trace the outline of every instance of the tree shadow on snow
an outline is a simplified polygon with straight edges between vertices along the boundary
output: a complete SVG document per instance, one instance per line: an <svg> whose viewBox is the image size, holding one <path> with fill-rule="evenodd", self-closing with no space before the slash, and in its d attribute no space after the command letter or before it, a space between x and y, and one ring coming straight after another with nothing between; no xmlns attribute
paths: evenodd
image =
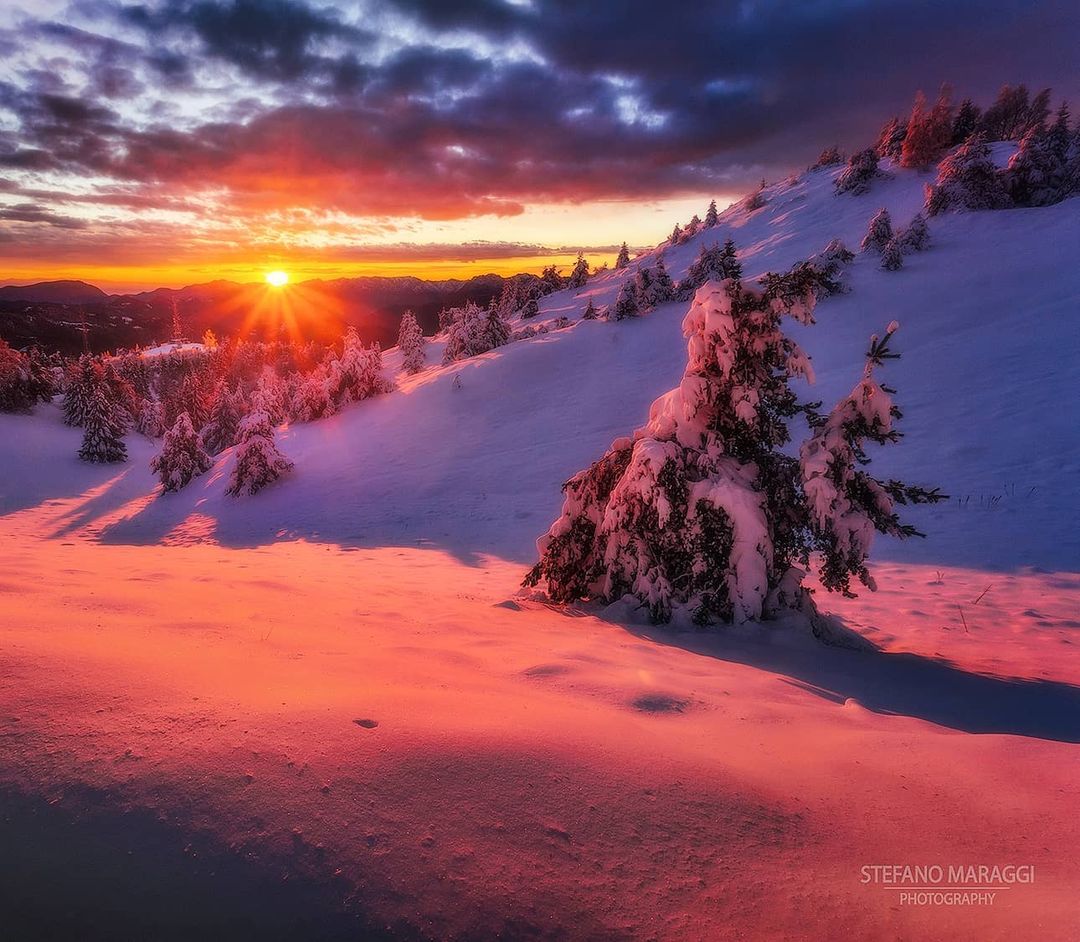
<svg viewBox="0 0 1080 942"><path fill-rule="evenodd" d="M809 636L799 638L793 628L778 629L775 637L737 637L709 631L685 631L621 623L630 633L657 644L675 647L697 654L773 672L813 695L841 704L850 698L872 712L908 716L962 732L1012 735L1080 744L1080 687L1062 682L1001 677L969 672L944 660L907 653L890 653L879 649L855 650L822 644Z"/></svg>

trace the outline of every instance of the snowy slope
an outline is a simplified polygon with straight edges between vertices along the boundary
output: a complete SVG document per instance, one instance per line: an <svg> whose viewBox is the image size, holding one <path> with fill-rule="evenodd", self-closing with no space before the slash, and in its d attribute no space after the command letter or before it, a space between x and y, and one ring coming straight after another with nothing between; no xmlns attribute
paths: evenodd
<svg viewBox="0 0 1080 942"><path fill-rule="evenodd" d="M686 304L670 304L638 320L616 323L576 321L591 296L599 307L612 302L623 279L655 258L650 252L624 272L608 272L577 293L561 291L543 300L535 325L566 314L573 325L470 360L401 380L399 393L352 407L344 415L283 431L283 448L298 464L294 477L249 502L225 497L222 473L206 476L181 494L158 496L142 456L123 470L98 501L102 513L86 520L106 542L137 543L209 537L228 545L252 545L279 539L307 538L349 545L435 545L464 558L488 554L526 564L534 556L533 542L557 514L561 481L597 458L612 440L643 423L650 400L677 383L686 357L679 326ZM931 221L932 248L908 257L902 272L882 272L875 256L859 256L847 272L852 292L823 302L813 328L791 327L814 359L818 382L806 395L832 402L854 384L869 335L896 318L903 360L886 368L885 378L898 389L906 439L881 455L878 472L940 487L955 500L914 515L928 540L877 544L878 557L994 568L1074 569L1080 565L1080 535L1073 524L1080 514L1080 439L1075 404L1080 381L1080 273L1074 259L1080 240L1080 203L1073 199L1053 207L939 217ZM717 226L664 254L672 277L680 278L703 242L735 238L748 277L789 267L839 238L855 250L871 216L884 205L900 227L919 209L927 175L898 170L862 197L836 196L831 186L835 171L819 170L766 189L767 206L750 214L733 205ZM90 484L101 474L72 461L74 432L57 437L54 459ZM16 439L36 420L5 418ZM432 343L428 361L439 363L440 344Z"/></svg>

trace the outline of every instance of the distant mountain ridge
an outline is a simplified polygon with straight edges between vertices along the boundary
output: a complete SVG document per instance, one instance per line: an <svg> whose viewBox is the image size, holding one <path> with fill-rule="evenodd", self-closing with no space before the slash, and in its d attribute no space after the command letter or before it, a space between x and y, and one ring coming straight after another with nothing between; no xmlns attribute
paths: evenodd
<svg viewBox="0 0 1080 942"><path fill-rule="evenodd" d="M90 348L96 351L155 344L171 336L175 306L184 335L195 340L209 328L220 336L236 335L241 330L263 337L276 337L282 329L307 339L337 340L348 325L356 326L366 341L380 341L385 347L395 342L401 313L411 308L428 334L436 330L439 310L472 301L483 305L501 292L507 278L490 273L463 280L428 281L412 276L317 279L294 283L279 292L262 283L242 283L220 280L178 288L160 288L136 293L112 295L81 281L60 281L0 288L0 337L19 347L36 344L70 354L82 350L84 323ZM515 279L536 277L515 274Z"/></svg>
<svg viewBox="0 0 1080 942"><path fill-rule="evenodd" d="M101 289L86 282L74 280L59 280L42 282L26 285L9 285L0 287L0 301L23 301L62 304L77 304L101 302L110 296Z"/></svg>

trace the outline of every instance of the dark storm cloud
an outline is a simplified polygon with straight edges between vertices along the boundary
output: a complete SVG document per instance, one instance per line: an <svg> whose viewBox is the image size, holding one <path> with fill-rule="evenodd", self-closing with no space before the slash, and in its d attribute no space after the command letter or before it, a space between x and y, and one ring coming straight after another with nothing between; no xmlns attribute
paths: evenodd
<svg viewBox="0 0 1080 942"><path fill-rule="evenodd" d="M24 70L18 84L0 85L0 108L14 116L16 128L0 132L0 167L100 174L133 188L220 189L237 209L255 212L303 205L366 214L449 218L484 213L515 214L531 201L655 197L681 192L731 192L805 164L826 144L865 145L883 120L906 108L917 87L932 92L944 80L985 101L1003 81L1054 86L1067 97L1079 92L1075 53L1080 36L1080 8L1073 2L893 0L691 2L543 0L370 0L369 4L304 0L77 0L82 26L43 22L23 26L24 41L68 49L85 70L84 85L72 89L47 69ZM145 115L208 87L206 76L221 66L236 70L245 86L208 118L156 123ZM145 105L138 121L124 104Z"/></svg>

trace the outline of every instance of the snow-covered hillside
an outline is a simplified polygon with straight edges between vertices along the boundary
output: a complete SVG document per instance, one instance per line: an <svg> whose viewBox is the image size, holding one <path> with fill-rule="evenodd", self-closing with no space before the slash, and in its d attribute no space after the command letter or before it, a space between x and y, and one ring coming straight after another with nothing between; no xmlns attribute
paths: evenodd
<svg viewBox="0 0 1080 942"><path fill-rule="evenodd" d="M206 476L184 492L156 497L156 482L145 469L150 445L134 444L132 462L117 474L84 467L75 460L78 432L56 428L45 467L72 486L115 477L84 524L109 543L150 543L208 537L236 547L298 537L358 546L436 545L464 558L488 554L523 563L532 561L535 539L558 512L561 482L600 456L610 441L642 424L651 400L677 383L686 361L680 323L687 304L674 303L624 322L579 321L590 297L599 308L612 304L622 280L655 260L655 251L592 280L580 292L560 291L543 299L536 326L566 315L572 325L447 367L435 366L415 377L399 377L400 392L352 407L342 416L289 428L281 435L282 447L297 464L296 475L250 502L228 498L222 473ZM882 455L878 472L941 487L953 500L914 515L927 541L879 542L876 556L992 568L1080 566L1080 535L1073 524L1080 514L1080 433L1074 405L1080 382L1080 270L1073 262L1080 235L1078 203L1072 200L1051 207L935 217L930 251L909 255L901 272L881 271L876 254L861 254L846 272L851 291L820 304L815 327L792 329L813 358L818 384L806 393L830 404L850 389L858 374L870 335L896 319L902 325L895 344L904 356L882 374L897 389L906 439ZM721 215L720 224L663 253L667 268L678 281L703 244L734 238L748 278L786 269L837 238L856 251L871 216L883 205L901 226L921 208L927 175L898 170L860 198L833 194L834 171L818 170L765 190L766 206L749 214L737 204ZM3 418L17 437L42 434L31 419ZM0 501L17 504L21 488L12 485ZM427 360L438 364L442 346L432 343ZM12 455L16 476L26 466Z"/></svg>
<svg viewBox="0 0 1080 942"><path fill-rule="evenodd" d="M889 273L868 253L845 269L850 292L822 301L815 326L792 328L813 359L819 397L829 406L857 380L870 335L897 319L900 359L881 374L897 391L905 439L875 460L876 472L942 488L952 499L911 515L928 539L875 544L879 591L853 600L819 594L818 605L874 640L886 653L832 650L780 631L767 639L656 629L626 607L557 609L518 591L538 538L559 512L561 483L645 421L650 401L677 383L686 361L682 302L622 322L580 320L586 304L611 305L623 281L658 253L544 298L536 323L554 329L480 356L398 378L399 388L326 419L280 429L278 442L297 470L250 499L226 496L231 450L182 492L163 495L147 467L156 445L129 435L127 464L91 467L76 459L80 435L50 406L28 416L0 416L0 638L0 788L55 796L40 818L69 814L98 828L70 885L105 892L116 840L144 863L138 898L173 892L171 873L290 876L298 901L275 922L281 937L340 937L303 918L323 906L353 907L370 938L716 939L721 938L1066 938L1077 921L1076 743L1080 741L1080 673L1073 658L1080 607L1080 318L1080 199L1049 207L942 216L930 220L931 246ZM902 226L921 208L927 174L893 169L864 196L835 195L829 168L766 188L762 209L729 208L715 226L663 254L676 281L705 244L734 238L747 276L786 269L839 237L854 251L881 206ZM895 894L860 884L860 864L997 862L1034 863L1044 877L987 908L897 907ZM146 833L125 831L110 814L150 812ZM161 853L155 827L202 855ZM250 925L251 913L226 909L222 926Z"/></svg>

